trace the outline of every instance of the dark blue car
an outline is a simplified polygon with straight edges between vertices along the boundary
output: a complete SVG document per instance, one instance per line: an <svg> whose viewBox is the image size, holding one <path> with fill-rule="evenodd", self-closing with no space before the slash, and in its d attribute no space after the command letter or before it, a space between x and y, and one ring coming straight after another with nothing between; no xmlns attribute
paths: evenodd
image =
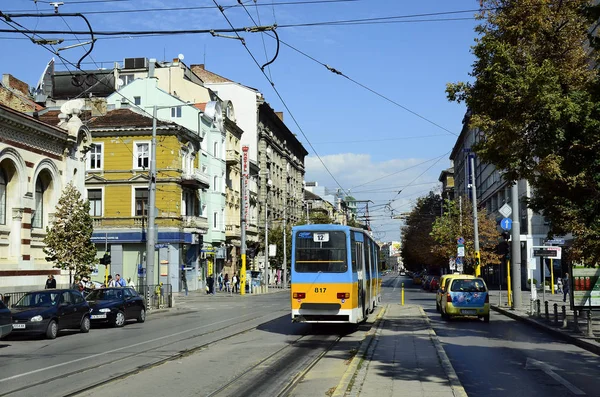
<svg viewBox="0 0 600 397"><path fill-rule="evenodd" d="M91 320L94 324L99 323L107 323L116 327L120 327L124 326L127 320L134 319L141 323L145 321L146 315L145 300L141 298L133 288L127 287L115 287L113 288L102 288L96 289L89 293L86 298L90 305Z"/></svg>
<svg viewBox="0 0 600 397"><path fill-rule="evenodd" d="M11 333L12 329L12 318L10 310L6 306L0 298L0 339L7 335Z"/></svg>
<svg viewBox="0 0 600 397"><path fill-rule="evenodd" d="M12 334L24 333L31 334L43 334L49 339L54 339L60 330L69 329L78 329L85 334L90 331L90 307L79 291L64 289L50 289L52 290L35 291L27 293L15 304L11 307L12 317Z"/></svg>

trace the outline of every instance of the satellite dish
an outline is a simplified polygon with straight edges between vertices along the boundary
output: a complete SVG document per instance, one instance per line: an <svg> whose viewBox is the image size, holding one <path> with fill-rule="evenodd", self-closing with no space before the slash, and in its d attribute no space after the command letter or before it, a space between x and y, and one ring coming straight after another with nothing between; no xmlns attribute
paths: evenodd
<svg viewBox="0 0 600 397"><path fill-rule="evenodd" d="M184 55L180 53L179 55L178 53L178 59L181 61L185 60L184 59Z"/></svg>
<svg viewBox="0 0 600 397"><path fill-rule="evenodd" d="M220 102L216 102L215 109L215 123L217 128L221 131L223 130L223 114L221 104Z"/></svg>
<svg viewBox="0 0 600 397"><path fill-rule="evenodd" d="M85 105L85 101L83 99L79 98L80 99L76 99L70 100L64 103L61 107L61 113L69 115L70 114L79 114Z"/></svg>
<svg viewBox="0 0 600 397"><path fill-rule="evenodd" d="M216 109L216 101L209 101L211 102L207 102L205 107L204 114L209 118L213 120L215 119Z"/></svg>

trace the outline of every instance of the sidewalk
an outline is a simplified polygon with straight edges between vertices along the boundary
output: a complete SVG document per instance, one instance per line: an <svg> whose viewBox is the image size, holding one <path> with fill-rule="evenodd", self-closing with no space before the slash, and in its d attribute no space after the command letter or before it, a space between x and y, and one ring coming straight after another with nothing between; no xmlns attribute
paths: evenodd
<svg viewBox="0 0 600 397"><path fill-rule="evenodd" d="M227 299L244 299L268 295L275 293L289 292L290 288L286 289L273 287L269 287L268 293L258 293L252 294L246 293L244 296L239 293L231 293L224 290L222 291L218 291L214 294L208 294L202 290L189 291L188 295L185 295L185 292L177 292L173 293L174 307L175 309L180 308L185 308L187 309L192 307L197 303L215 301L221 301Z"/></svg>
<svg viewBox="0 0 600 397"><path fill-rule="evenodd" d="M400 395L428 397L467 396L423 309L417 305L387 304L380 312L374 325L350 364L345 374L337 387L333 397L351 396L372 397L382 397Z"/></svg>
<svg viewBox="0 0 600 397"><path fill-rule="evenodd" d="M535 327L596 354L600 354L600 313L592 311L591 330L588 330L588 322L587 311L582 311L575 320L574 312L570 309L568 296L566 303L562 301L563 295L546 292L544 297L539 291L536 296L540 301L540 313L537 312L537 304L534 305L534 314L531 313L530 296L530 291L522 291L522 305L520 309L515 310L508 306L506 290L501 292L497 291L490 291L490 299L491 309L502 314ZM543 297L548 303L548 316L546 312ZM562 306L565 306L566 318L562 313ZM554 303L557 307L557 317L554 313ZM589 331L593 333L588 335Z"/></svg>

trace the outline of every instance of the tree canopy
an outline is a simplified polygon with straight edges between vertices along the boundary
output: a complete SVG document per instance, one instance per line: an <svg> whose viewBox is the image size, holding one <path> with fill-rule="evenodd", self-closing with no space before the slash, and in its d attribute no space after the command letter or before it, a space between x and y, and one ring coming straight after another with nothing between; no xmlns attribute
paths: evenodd
<svg viewBox="0 0 600 397"><path fill-rule="evenodd" d="M46 246L43 250L47 256L46 260L54 263L54 267L74 273L76 278L90 275L93 267L97 262L96 255L97 249L91 240L93 229L93 220L89 213L90 209L89 201L82 199L81 194L71 182L65 188L59 200L56 210L54 223L51 228L46 228L47 234L44 240Z"/></svg>
<svg viewBox="0 0 600 397"><path fill-rule="evenodd" d="M446 200L444 204L444 212L442 216L437 217L433 225L431 235L435 242L431 251L437 256L445 258L456 257L457 253L457 239L462 236L465 240L465 272L468 273L467 268L474 268L473 258L475 253L474 240L474 221L471 201L466 197L462 197L462 212L457 202ZM485 209L478 209L478 232L481 261L481 266L500 264L500 259L497 253L499 234L497 230L496 221L490 218Z"/></svg>
<svg viewBox="0 0 600 397"><path fill-rule="evenodd" d="M478 142L473 148L482 161L505 171L505 178L511 181L523 178L528 180L534 191L528 203L529 207L548 218L551 226L550 235L574 234L573 258L590 263L600 262L600 142L597 135L600 128L600 87L597 70L593 67L598 53L590 49L595 40L589 41L591 29L589 1L585 0L482 0L481 24L475 29L479 35L472 50L476 58L471 75L475 81L448 84L447 92L449 100L467 103L470 112L469 127L477 130Z"/></svg>

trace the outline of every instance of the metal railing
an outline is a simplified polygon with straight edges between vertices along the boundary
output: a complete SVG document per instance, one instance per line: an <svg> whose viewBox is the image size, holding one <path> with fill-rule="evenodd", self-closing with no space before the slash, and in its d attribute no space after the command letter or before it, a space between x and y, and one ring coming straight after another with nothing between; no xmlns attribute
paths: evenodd
<svg viewBox="0 0 600 397"><path fill-rule="evenodd" d="M157 285L142 285L138 287L138 292L146 301L146 306L147 310L164 308L169 308L173 307L172 287L171 284Z"/></svg>
<svg viewBox="0 0 600 397"><path fill-rule="evenodd" d="M27 292L23 291L25 292L11 292L0 294L0 298L7 307L10 307L10 305L14 304L20 300Z"/></svg>

